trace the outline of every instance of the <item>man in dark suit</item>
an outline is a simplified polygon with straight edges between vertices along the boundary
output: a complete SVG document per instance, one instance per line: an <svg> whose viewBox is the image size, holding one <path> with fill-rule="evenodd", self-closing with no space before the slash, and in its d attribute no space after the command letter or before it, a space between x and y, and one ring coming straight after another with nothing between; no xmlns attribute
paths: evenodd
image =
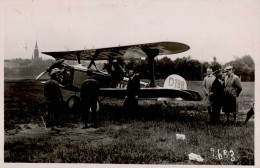
<svg viewBox="0 0 260 168"><path fill-rule="evenodd" d="M210 123L213 125L215 125L219 123L220 114L220 110L222 106L223 102L224 92L224 88L223 83L221 79L222 75L221 69L214 71L215 78L216 77L212 84L210 95L210 100L212 103L212 114L210 119Z"/></svg>
<svg viewBox="0 0 260 168"><path fill-rule="evenodd" d="M127 86L127 94L125 98L125 104L124 104L127 109L131 114L136 111L136 110L138 103L138 96L140 88L140 81L139 76L135 75L134 71L133 70L129 70L129 80Z"/></svg>
<svg viewBox="0 0 260 168"><path fill-rule="evenodd" d="M87 125L89 117L90 109L91 108L93 124L93 127L97 128L97 116L96 112L97 108L98 98L99 87L98 83L93 77L93 73L91 70L87 70L87 78L83 83L81 87L80 93L81 107L83 114L84 121L85 125L83 128L88 128L88 125Z"/></svg>

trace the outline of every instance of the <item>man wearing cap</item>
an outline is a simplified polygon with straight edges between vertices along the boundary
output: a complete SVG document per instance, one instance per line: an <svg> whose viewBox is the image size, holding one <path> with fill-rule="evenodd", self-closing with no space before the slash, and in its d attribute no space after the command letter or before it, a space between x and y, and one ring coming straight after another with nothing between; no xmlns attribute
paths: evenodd
<svg viewBox="0 0 260 168"><path fill-rule="evenodd" d="M212 73L212 68L208 67L210 68L207 68L207 75L204 79L202 83L203 90L205 95L205 103L207 107L210 118L211 118L211 103L209 99L209 94L211 90L212 84L215 79L215 77Z"/></svg>
<svg viewBox="0 0 260 168"><path fill-rule="evenodd" d="M97 116L96 112L97 110L98 96L99 88L98 83L93 77L93 73L91 70L87 70L87 78L83 83L81 87L80 93L81 107L83 113L83 117L85 125L83 128L88 128L88 122L90 110L91 109L92 114L91 118L93 122L93 127L96 128L97 126Z"/></svg>
<svg viewBox="0 0 260 168"><path fill-rule="evenodd" d="M51 79L48 80L44 85L44 94L46 106L47 111L48 115L47 125L57 125L61 124L60 117L62 108L63 98L60 88L58 81L57 83L58 77L58 76L61 72L62 71L57 68L55 68L50 72L49 76L50 74Z"/></svg>
<svg viewBox="0 0 260 168"><path fill-rule="evenodd" d="M236 123L237 104L237 98L241 92L242 90L241 82L239 77L233 73L232 66L227 66L224 71L228 74L227 75L225 78L224 97L224 102L223 111L226 112L227 118L227 123L229 123L229 117L230 113L233 113L233 116Z"/></svg>
<svg viewBox="0 0 260 168"><path fill-rule="evenodd" d="M222 78L222 74L221 69L214 71L215 79L212 84L210 95L210 99L212 103L212 114L210 119L210 123L213 125L215 125L219 123L220 114L220 110L222 106L223 102L224 89L223 82L221 79Z"/></svg>

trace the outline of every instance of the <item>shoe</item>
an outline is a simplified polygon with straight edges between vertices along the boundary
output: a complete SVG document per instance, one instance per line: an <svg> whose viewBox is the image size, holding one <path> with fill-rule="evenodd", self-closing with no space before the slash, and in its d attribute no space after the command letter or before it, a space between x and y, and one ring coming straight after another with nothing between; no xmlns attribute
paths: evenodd
<svg viewBox="0 0 260 168"><path fill-rule="evenodd" d="M60 130L55 126L56 127L52 127L51 130L52 131L58 133L60 133Z"/></svg>
<svg viewBox="0 0 260 168"><path fill-rule="evenodd" d="M228 121L227 121L222 124L226 126L228 126L232 124Z"/></svg>
<svg viewBox="0 0 260 168"><path fill-rule="evenodd" d="M62 128L66 126L64 124L60 124L56 126L58 127L56 128Z"/></svg>
<svg viewBox="0 0 260 168"><path fill-rule="evenodd" d="M98 125L97 124L93 124L89 126L92 128L98 128Z"/></svg>
<svg viewBox="0 0 260 168"><path fill-rule="evenodd" d="M81 129L88 129L89 128L87 124L85 124L85 126Z"/></svg>
<svg viewBox="0 0 260 168"><path fill-rule="evenodd" d="M210 126L212 124L208 121L207 121L204 123L208 126Z"/></svg>

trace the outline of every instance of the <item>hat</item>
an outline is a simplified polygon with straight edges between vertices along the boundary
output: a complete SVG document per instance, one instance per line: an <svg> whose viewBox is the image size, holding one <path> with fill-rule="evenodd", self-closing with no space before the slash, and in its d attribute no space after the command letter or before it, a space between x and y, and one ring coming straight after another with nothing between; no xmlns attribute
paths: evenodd
<svg viewBox="0 0 260 168"><path fill-rule="evenodd" d="M227 66L224 70L224 72L228 72L227 71L232 69L234 67L230 66Z"/></svg>
<svg viewBox="0 0 260 168"><path fill-rule="evenodd" d="M222 72L221 69L219 69L213 72L214 75L218 74Z"/></svg>
<svg viewBox="0 0 260 168"><path fill-rule="evenodd" d="M61 70L57 68L53 68L55 69L52 69L49 75L51 76L56 74L60 72Z"/></svg>

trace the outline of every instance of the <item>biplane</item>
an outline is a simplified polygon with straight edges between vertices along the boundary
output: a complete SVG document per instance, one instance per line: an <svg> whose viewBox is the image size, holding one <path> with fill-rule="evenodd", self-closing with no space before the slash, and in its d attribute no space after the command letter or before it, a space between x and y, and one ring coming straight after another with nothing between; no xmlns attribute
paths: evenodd
<svg viewBox="0 0 260 168"><path fill-rule="evenodd" d="M37 76L36 80L37 80L46 73L51 71L54 68L59 68L61 71L60 77L58 82L62 88L72 91L76 93L80 91L80 87L86 76L85 72L89 69L92 69L95 78L98 82L100 86L99 96L119 98L125 98L126 92L127 92L126 87L128 79L125 75L123 67L115 60L120 59L126 60L132 58L143 58L145 57L149 64L150 72L150 83L142 82L140 83L141 87L139 93L139 98L169 98L193 101L200 101L201 97L197 91L189 90L183 84L183 80L169 79L167 81L178 83L178 87L161 87L155 86L154 65L155 57L159 55L167 55L180 53L191 49L188 45L176 42L156 42L154 43L149 43L114 47L93 49L70 51L48 52L41 52L44 54L51 56L56 59L56 62L54 63L42 73ZM104 71L97 68L96 63L99 60L107 60L111 70ZM64 60L74 60L79 63L76 65L70 65ZM86 66L82 66L82 60L88 60L89 64ZM75 95L70 100L68 103L73 104Z"/></svg>

